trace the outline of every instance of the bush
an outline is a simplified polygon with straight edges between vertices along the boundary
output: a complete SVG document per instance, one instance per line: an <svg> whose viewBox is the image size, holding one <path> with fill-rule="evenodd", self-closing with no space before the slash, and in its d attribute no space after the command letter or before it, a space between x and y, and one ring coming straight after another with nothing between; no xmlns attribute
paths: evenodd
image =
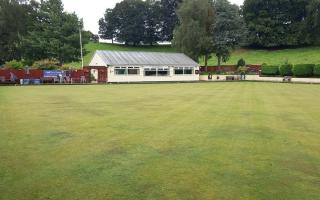
<svg viewBox="0 0 320 200"><path fill-rule="evenodd" d="M314 64L296 64L298 65L294 65L292 71L294 76L299 77L309 77L313 76Z"/></svg>
<svg viewBox="0 0 320 200"><path fill-rule="evenodd" d="M6 62L4 65L5 68L14 69L23 69L24 67L24 66L23 62L14 60L13 60L9 62Z"/></svg>
<svg viewBox="0 0 320 200"><path fill-rule="evenodd" d="M54 60L50 60L46 59L47 60L42 60L34 62L33 67L34 68L44 70L54 70L59 69L62 67L60 66L59 65L58 61Z"/></svg>
<svg viewBox="0 0 320 200"><path fill-rule="evenodd" d="M313 72L314 76L320 76L320 64L316 65L315 64Z"/></svg>
<svg viewBox="0 0 320 200"><path fill-rule="evenodd" d="M269 65L263 64L261 70L262 75L270 75L274 76L279 75L279 66L277 65Z"/></svg>
<svg viewBox="0 0 320 200"><path fill-rule="evenodd" d="M246 64L245 60L242 58L240 59L239 59L237 63L237 67L244 67Z"/></svg>
<svg viewBox="0 0 320 200"><path fill-rule="evenodd" d="M293 75L292 71L293 65L291 64L283 64L285 65L281 65L279 68L279 72L281 76L291 76Z"/></svg>
<svg viewBox="0 0 320 200"><path fill-rule="evenodd" d="M248 67L242 66L238 68L238 72L241 74L244 74L248 72Z"/></svg>

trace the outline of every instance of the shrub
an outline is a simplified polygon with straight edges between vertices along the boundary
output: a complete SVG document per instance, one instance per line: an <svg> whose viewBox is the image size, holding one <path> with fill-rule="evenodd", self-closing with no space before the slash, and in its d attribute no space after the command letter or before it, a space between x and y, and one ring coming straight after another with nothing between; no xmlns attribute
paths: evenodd
<svg viewBox="0 0 320 200"><path fill-rule="evenodd" d="M238 68L238 72L241 74L249 72L248 71L248 67L242 66Z"/></svg>
<svg viewBox="0 0 320 200"><path fill-rule="evenodd" d="M279 66L277 65L269 65L263 64L261 70L262 75L270 75L274 76L279 75Z"/></svg>
<svg viewBox="0 0 320 200"><path fill-rule="evenodd" d="M44 60L42 60L34 62L33 67L37 69L48 70L54 70L62 68L59 65L58 61L54 60L50 60L46 59Z"/></svg>
<svg viewBox="0 0 320 200"><path fill-rule="evenodd" d="M320 76L320 64L318 64L314 66L314 68L313 72L314 76Z"/></svg>
<svg viewBox="0 0 320 200"><path fill-rule="evenodd" d="M281 76L292 76L293 73L292 72L293 65L291 64L283 64L285 65L281 65L279 68L279 72Z"/></svg>
<svg viewBox="0 0 320 200"><path fill-rule="evenodd" d="M237 63L237 67L244 67L246 64L245 60L242 58L240 59L239 59Z"/></svg>
<svg viewBox="0 0 320 200"><path fill-rule="evenodd" d="M292 71L294 76L299 77L309 77L313 76L314 64L296 64L298 65L294 65Z"/></svg>
<svg viewBox="0 0 320 200"><path fill-rule="evenodd" d="M24 66L23 62L14 60L8 62L7 61L4 65L5 68L14 69L23 69L24 67Z"/></svg>

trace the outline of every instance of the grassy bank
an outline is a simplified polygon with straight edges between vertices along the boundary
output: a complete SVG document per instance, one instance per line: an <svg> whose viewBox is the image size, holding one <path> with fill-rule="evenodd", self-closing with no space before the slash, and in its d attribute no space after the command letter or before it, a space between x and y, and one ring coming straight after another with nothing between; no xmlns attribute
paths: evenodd
<svg viewBox="0 0 320 200"><path fill-rule="evenodd" d="M230 59L226 64L236 64L239 59L244 58L247 64L260 64L264 63L271 64L283 64L287 61L292 64L302 64L307 63L315 64L320 63L320 47L307 47L303 48L290 49L274 50L266 50L244 49L239 49L233 52ZM209 62L210 65L217 65L217 60L213 57Z"/></svg>
<svg viewBox="0 0 320 200"><path fill-rule="evenodd" d="M97 43L93 43L91 42L84 47L87 52L84 57L84 61L85 65L88 65L93 56L95 51L98 50L103 50L122 51L141 51L160 52L175 52L175 49L168 45L147 46L139 46L135 47L131 46L127 46L119 44L115 44ZM67 64L69 66L73 66L78 68L82 65L81 64L80 62L76 62Z"/></svg>
<svg viewBox="0 0 320 200"><path fill-rule="evenodd" d="M243 49L239 49L233 52L230 59L226 64L236 64L240 58L244 58L248 64L260 64L264 63L271 64L281 64L288 60L291 64L310 63L320 63L320 47L308 47L304 48L289 49L277 50L265 50ZM107 50L130 51L144 51L167 52L175 52L176 50L169 45L153 46L133 47L121 45L113 44L94 43L90 43L85 46L87 53L84 58L84 63L87 65L90 61L93 55L96 50ZM216 65L217 61L213 54L213 57L209 61L209 65ZM80 62L67 64L70 66L80 67ZM200 64L204 65L204 61L201 58Z"/></svg>

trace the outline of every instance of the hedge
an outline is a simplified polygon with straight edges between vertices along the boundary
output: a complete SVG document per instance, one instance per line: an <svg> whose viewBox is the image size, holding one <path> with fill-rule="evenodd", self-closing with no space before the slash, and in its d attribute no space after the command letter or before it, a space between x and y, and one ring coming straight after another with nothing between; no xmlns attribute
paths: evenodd
<svg viewBox="0 0 320 200"><path fill-rule="evenodd" d="M283 64L285 65L281 65L279 68L279 71L281 76L291 76L293 75L292 71L293 65L291 64Z"/></svg>
<svg viewBox="0 0 320 200"><path fill-rule="evenodd" d="M294 64L292 71L294 76L299 77L309 77L313 76L314 66L316 65L312 64L296 64L295 66Z"/></svg>
<svg viewBox="0 0 320 200"><path fill-rule="evenodd" d="M320 64L316 65L315 64L313 72L314 76L320 76Z"/></svg>
<svg viewBox="0 0 320 200"><path fill-rule="evenodd" d="M264 75L272 75L274 76L279 75L279 66L277 65L269 65L263 64L261 68L261 74Z"/></svg>

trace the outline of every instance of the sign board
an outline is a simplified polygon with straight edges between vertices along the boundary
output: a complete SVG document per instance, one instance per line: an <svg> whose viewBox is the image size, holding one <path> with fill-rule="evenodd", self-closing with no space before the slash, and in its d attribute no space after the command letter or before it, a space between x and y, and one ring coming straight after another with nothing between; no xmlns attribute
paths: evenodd
<svg viewBox="0 0 320 200"><path fill-rule="evenodd" d="M48 78L53 78L61 76L65 76L65 71L59 70L44 70L43 73L43 77Z"/></svg>

